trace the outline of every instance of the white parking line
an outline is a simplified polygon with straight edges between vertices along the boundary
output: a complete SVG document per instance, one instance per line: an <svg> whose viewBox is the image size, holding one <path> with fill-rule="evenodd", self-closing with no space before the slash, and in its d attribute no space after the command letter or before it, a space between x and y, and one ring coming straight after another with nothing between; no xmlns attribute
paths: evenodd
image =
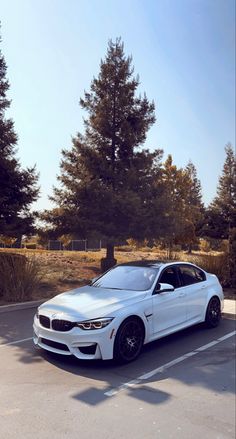
<svg viewBox="0 0 236 439"><path fill-rule="evenodd" d="M173 360L149 372L144 374L133 380L123 384L120 386L104 393L104 395L110 397L115 395L121 391L134 386L141 383L142 381L146 380L159 373L163 373L164 371L172 366L181 362L192 356L196 355L201 352L235 335L236 331L233 331L214 341L200 347Z"/></svg>
<svg viewBox="0 0 236 439"><path fill-rule="evenodd" d="M10 345L12 345L22 343L26 341L32 340L34 338L32 337L24 339L23 339L7 343L1 344L0 343L0 348L3 347Z"/></svg>
<svg viewBox="0 0 236 439"><path fill-rule="evenodd" d="M236 331L232 331L234 332L229 333L224 336L223 336L218 339L219 341L223 341L228 338L236 334Z"/></svg>

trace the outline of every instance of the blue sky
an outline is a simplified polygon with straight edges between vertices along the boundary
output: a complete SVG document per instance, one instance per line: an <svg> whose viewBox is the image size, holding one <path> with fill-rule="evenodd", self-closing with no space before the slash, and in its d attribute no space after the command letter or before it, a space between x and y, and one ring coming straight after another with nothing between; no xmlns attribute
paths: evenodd
<svg viewBox="0 0 236 439"><path fill-rule="evenodd" d="M13 118L18 136L18 155L23 166L36 165L40 174L41 196L35 207L39 209L49 208L48 195L52 193L52 186L57 184L56 176L60 171L61 148L71 148L71 137L78 132L83 132L83 117L85 113L79 106L79 99L89 87L92 78L98 74L100 61L105 56L108 40L120 36L124 42L126 55L132 54L135 71L141 78L140 92L146 92L149 99L155 101L157 121L148 134L146 146L150 148L164 148L165 156L172 154L175 165L184 167L190 159L195 164L202 185L204 202L208 204L214 196L225 158L224 147L229 140L235 148L235 0L47 0L0 0L0 13L2 41L1 48L8 66L8 76L10 83L9 97L13 100L8 114Z"/></svg>

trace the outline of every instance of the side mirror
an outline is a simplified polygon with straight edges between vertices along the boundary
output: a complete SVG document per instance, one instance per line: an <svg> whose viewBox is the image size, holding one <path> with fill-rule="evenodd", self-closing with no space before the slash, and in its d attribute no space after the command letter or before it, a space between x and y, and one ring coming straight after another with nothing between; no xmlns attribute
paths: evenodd
<svg viewBox="0 0 236 439"><path fill-rule="evenodd" d="M160 294L166 292L173 292L175 288L171 285L166 283L158 283L154 292L154 294Z"/></svg>

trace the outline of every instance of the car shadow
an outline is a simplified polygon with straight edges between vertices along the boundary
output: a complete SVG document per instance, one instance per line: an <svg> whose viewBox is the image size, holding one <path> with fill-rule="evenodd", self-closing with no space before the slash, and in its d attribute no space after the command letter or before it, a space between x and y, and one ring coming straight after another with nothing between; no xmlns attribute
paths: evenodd
<svg viewBox="0 0 236 439"><path fill-rule="evenodd" d="M134 362L122 365L117 363L112 360L107 361L97 360L93 361L85 360L79 360L71 356L62 356L44 351L42 354L43 358L57 368L64 370L65 372L92 380L100 381L102 385L102 389L92 386L73 394L73 398L92 406L101 403L107 399L107 395L115 389L125 388L129 395L152 404L160 404L170 399L171 395L168 393L156 388L160 382L169 378L174 378L190 386L199 386L219 392L226 391L230 393L234 393L234 370L219 382L216 377L222 370L223 365L235 360L235 346L223 347L220 344L212 350L206 350L201 352L194 356L194 359L189 358L182 361L179 365L155 374L147 379L138 381L133 387L132 380L141 376L151 370L159 368L168 362L189 352L189 342L191 342L191 349L194 350L216 339L223 334L217 328L207 331L204 325L200 324L145 345L139 358ZM131 385L126 386L123 384L131 382ZM199 338L203 340L199 346Z"/></svg>
<svg viewBox="0 0 236 439"><path fill-rule="evenodd" d="M134 362L122 365L110 360L106 361L98 360L94 361L84 360L79 360L72 356L63 356L35 349L32 341L28 339L29 333L29 319L33 318L34 310L26 310L21 312L21 325L19 330L19 323L15 318L14 313L8 313L8 319L3 320L0 315L0 335L3 342L14 349L14 359L26 365L47 363L43 365L48 370L47 364L50 368L64 372L65 381L70 383L69 375L80 378L81 390L70 393L72 398L88 405L93 406L105 402L110 392L123 386L129 396L153 404L161 404L173 397L171 394L158 387L163 380L174 379L191 386L207 388L215 392L223 392L234 393L234 387L233 368L229 369L224 373L225 367L235 360L235 347L232 340L224 346L222 342L213 347L215 348L205 350L162 372L155 373L147 379L139 381L133 386L124 386L124 383L129 383L146 373L161 367L165 364L219 338L235 329L234 321L223 319L219 327L208 330L201 324L192 327L145 345L139 358ZM12 341L22 338L29 341L10 344ZM217 377L220 373L220 383Z"/></svg>

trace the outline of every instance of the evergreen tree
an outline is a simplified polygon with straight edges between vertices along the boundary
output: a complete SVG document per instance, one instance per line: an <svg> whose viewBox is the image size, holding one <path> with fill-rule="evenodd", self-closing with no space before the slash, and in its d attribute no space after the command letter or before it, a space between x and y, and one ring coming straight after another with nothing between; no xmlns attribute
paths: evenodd
<svg viewBox="0 0 236 439"><path fill-rule="evenodd" d="M190 160L184 171L187 175L189 181L186 187L185 194L185 217L191 227L192 231L192 236L189 240L188 247L188 251L191 252L192 245L196 239L196 235L199 233L204 215L204 205L202 201L202 190L200 181L197 176L197 171L195 166Z"/></svg>
<svg viewBox="0 0 236 439"><path fill-rule="evenodd" d="M204 228L204 234L207 236L220 239L228 239L231 229L236 227L236 158L232 146L229 142L225 147L226 157L223 168L222 174L219 179L217 194L213 201L207 210Z"/></svg>
<svg viewBox="0 0 236 439"><path fill-rule="evenodd" d="M229 278L229 285L234 288L236 288L236 227L232 227L230 230L229 235L229 255L228 260Z"/></svg>
<svg viewBox="0 0 236 439"><path fill-rule="evenodd" d="M212 209L216 211L220 216L229 231L231 228L236 227L236 158L231 144L229 143L225 146L226 157L222 174L219 179L219 182L217 191L217 195L213 201L212 205Z"/></svg>
<svg viewBox="0 0 236 439"><path fill-rule="evenodd" d="M165 196L165 207L163 211L163 215L164 219L162 231L161 232L162 238L167 246L169 251L169 257L171 257L172 248L174 244L182 243L183 235L187 237L188 227L185 216L185 193L188 180L187 174L183 172L183 169L179 169L173 163L172 155L168 155L162 169L162 183Z"/></svg>
<svg viewBox="0 0 236 439"><path fill-rule="evenodd" d="M220 178L216 197L213 202L211 207L213 215L218 216L218 224L223 224L225 228L224 232L229 241L229 255L228 260L229 278L229 282L232 287L236 287L236 247L235 243L236 233L236 157L231 144L229 143L225 146L226 157L222 174Z"/></svg>
<svg viewBox="0 0 236 439"><path fill-rule="evenodd" d="M14 126L13 121L5 116L5 112L10 107L10 102L7 98L7 92L9 88L9 83L6 77L7 67L3 56L0 50L0 234L14 237L18 237L25 233L31 233L34 218L30 210L31 203L37 199L38 193L37 183L38 177L35 171L35 167L22 170L18 160L16 157L16 152L17 136L14 130Z"/></svg>
<svg viewBox="0 0 236 439"><path fill-rule="evenodd" d="M73 140L72 150L62 150L61 174L58 178L61 183L61 188L54 189L54 195L52 199L59 208L56 216L49 212L45 212L44 218L53 224L58 234L71 233L84 238L94 233L105 238L107 245L107 255L113 260L114 244L121 239L132 237L145 238L154 226L153 216L150 215L150 202L159 190L158 184L154 185L153 181L159 179L161 151L157 150L151 153L146 149L140 149L146 139L147 131L155 121L154 104L149 102L146 96L135 96L140 80L133 76L132 60L124 54L123 44L118 38L115 43L109 42L107 54L105 60L101 62L99 77L92 80L90 89L80 101L81 107L87 111L88 117L85 121L85 135L78 134ZM156 203L151 206L157 213L158 207Z"/></svg>
<svg viewBox="0 0 236 439"><path fill-rule="evenodd" d="M165 206L163 212L162 232L162 237L169 250L169 258L171 255L171 251L173 244L180 244L186 246L190 253L192 245L196 240L196 232L198 224L202 216L203 207L200 181L198 180L195 166L190 161L185 169L179 168L173 164L172 156L170 154L162 167L162 184L165 200Z"/></svg>
<svg viewBox="0 0 236 439"><path fill-rule="evenodd" d="M196 224L199 219L201 215L201 212L203 208L202 195L202 190L200 181L197 176L197 171L195 166L190 160L189 162L184 170L189 178L190 183L190 187L186 188L187 192L187 197L186 201L189 206L191 210L192 217L192 221Z"/></svg>

